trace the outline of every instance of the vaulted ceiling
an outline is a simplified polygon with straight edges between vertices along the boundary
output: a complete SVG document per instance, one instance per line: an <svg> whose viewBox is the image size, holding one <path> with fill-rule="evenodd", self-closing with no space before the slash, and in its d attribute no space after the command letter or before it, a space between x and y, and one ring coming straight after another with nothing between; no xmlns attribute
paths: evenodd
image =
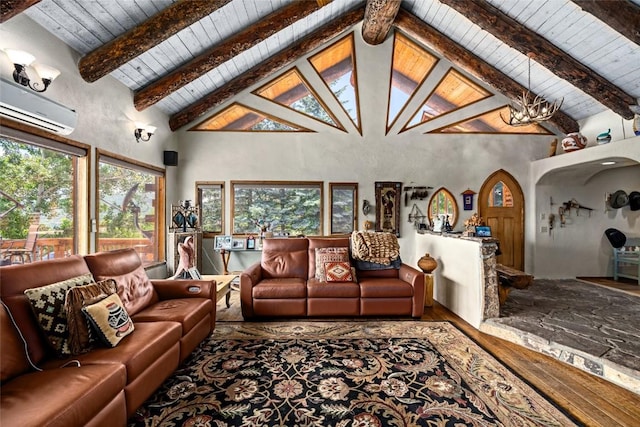
<svg viewBox="0 0 640 427"><path fill-rule="evenodd" d="M19 13L24 13L82 55L78 65L79 73L90 83L110 74L134 91L134 106L140 111L155 104L170 116L170 127L175 130L199 119L211 109L305 55L361 21L363 39L372 45L384 42L395 27L468 74L513 100L529 87L533 93L554 99L565 98L561 110L550 122L561 132L577 131L577 121L609 109L626 119L634 118L629 105L637 105L640 97L640 0L402 0L303 0L1 0L0 5L2 22ZM530 53L534 53L529 84L528 67Z"/></svg>

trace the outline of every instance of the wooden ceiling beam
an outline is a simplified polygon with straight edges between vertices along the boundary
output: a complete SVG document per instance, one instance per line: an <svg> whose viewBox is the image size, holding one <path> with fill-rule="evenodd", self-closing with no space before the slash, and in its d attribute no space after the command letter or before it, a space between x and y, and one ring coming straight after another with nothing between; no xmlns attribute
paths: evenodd
<svg viewBox="0 0 640 427"><path fill-rule="evenodd" d="M263 19L206 51L164 76L137 91L134 95L134 105L137 110L141 111L151 106L172 93L248 49L319 9L317 3L310 1L296 1L272 13Z"/></svg>
<svg viewBox="0 0 640 427"><path fill-rule="evenodd" d="M640 46L640 6L625 0L615 2L598 0L571 0L583 10L606 24L610 27L636 44Z"/></svg>
<svg viewBox="0 0 640 427"><path fill-rule="evenodd" d="M171 116L169 123L171 130L175 131L200 117L212 108L217 106L263 79L289 65L362 20L364 16L364 7L360 7L349 12L344 13L341 17L325 25L276 54L220 87L181 111Z"/></svg>
<svg viewBox="0 0 640 427"><path fill-rule="evenodd" d="M4 22L18 14L24 11L30 7L40 2L42 0L0 0L0 22Z"/></svg>
<svg viewBox="0 0 640 427"><path fill-rule="evenodd" d="M440 2L447 5L457 11L477 25L503 42L524 54L535 53L535 61L542 65L557 76L563 79L592 97L602 104L627 120L633 119L634 115L628 107L636 104L635 98L625 92L539 35L505 14L485 1L473 0L440 0ZM613 8L618 6L608 5Z"/></svg>
<svg viewBox="0 0 640 427"><path fill-rule="evenodd" d="M401 0L367 0L366 3L364 20L362 28L362 35L365 42L371 45L378 45L385 41L392 27L393 22L400 8Z"/></svg>
<svg viewBox="0 0 640 427"><path fill-rule="evenodd" d="M154 47L183 29L209 15L232 0L180 0L144 22L81 58L78 66L81 76L88 82L94 82L148 50Z"/></svg>
<svg viewBox="0 0 640 427"><path fill-rule="evenodd" d="M430 26L409 12L401 8L395 20L395 25L404 32L413 38L436 52L462 70L479 80L484 82L494 88L500 93L512 99L516 99L521 96L525 88L483 60ZM562 132L566 133L578 131L580 127L575 120L559 110L548 122Z"/></svg>

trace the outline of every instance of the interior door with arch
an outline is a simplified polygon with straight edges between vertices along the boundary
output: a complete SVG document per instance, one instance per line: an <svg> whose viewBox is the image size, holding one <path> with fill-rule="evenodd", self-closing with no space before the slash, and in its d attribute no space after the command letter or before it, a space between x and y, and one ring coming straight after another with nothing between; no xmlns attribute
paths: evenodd
<svg viewBox="0 0 640 427"><path fill-rule="evenodd" d="M495 172L486 179L481 188L478 199L478 206L479 214L484 220L487 225L491 227L492 236L499 239L501 255L497 256L497 263L520 270L524 270L524 197L520 185L509 173L502 169Z"/></svg>

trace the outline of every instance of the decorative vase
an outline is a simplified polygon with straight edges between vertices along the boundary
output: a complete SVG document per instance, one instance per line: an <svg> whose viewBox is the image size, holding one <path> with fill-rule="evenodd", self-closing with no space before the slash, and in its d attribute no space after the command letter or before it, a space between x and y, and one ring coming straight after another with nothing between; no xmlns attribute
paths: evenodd
<svg viewBox="0 0 640 427"><path fill-rule="evenodd" d="M640 136L640 114L635 114L633 121L633 130L636 136Z"/></svg>
<svg viewBox="0 0 640 427"><path fill-rule="evenodd" d="M570 152L582 149L586 147L587 143L587 138L578 132L574 132L566 135L566 136L562 141L562 147L565 152Z"/></svg>
<svg viewBox="0 0 640 427"><path fill-rule="evenodd" d="M430 273L437 268L437 261L428 254L430 253L426 253L425 255L418 260L417 264L420 269L425 273L428 274Z"/></svg>
<svg viewBox="0 0 640 427"><path fill-rule="evenodd" d="M598 135L597 136L596 141L598 145L601 145L606 144L610 142L612 137L610 136L611 129L607 129L609 130Z"/></svg>

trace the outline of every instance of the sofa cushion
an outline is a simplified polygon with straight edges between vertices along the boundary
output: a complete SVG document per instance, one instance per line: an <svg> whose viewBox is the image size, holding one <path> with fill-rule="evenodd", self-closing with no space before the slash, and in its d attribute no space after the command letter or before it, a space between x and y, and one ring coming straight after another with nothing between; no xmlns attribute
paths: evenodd
<svg viewBox="0 0 640 427"><path fill-rule="evenodd" d="M325 262L324 267L326 275L326 282L353 282L354 280L352 272L352 267L348 261L341 262Z"/></svg>
<svg viewBox="0 0 640 427"><path fill-rule="evenodd" d="M293 278L306 279L308 272L308 247L309 243L307 239L299 238L272 238L264 240L261 261L262 274L264 278Z"/></svg>
<svg viewBox="0 0 640 427"><path fill-rule="evenodd" d="M413 288L410 284L399 279L387 278L361 278L359 283L361 294L361 298L398 298L413 297Z"/></svg>
<svg viewBox="0 0 640 427"><path fill-rule="evenodd" d="M135 322L174 321L182 324L182 335L184 336L190 331L203 319L212 312L213 303L211 299L199 298L181 298L179 299L163 300L141 311L132 317Z"/></svg>
<svg viewBox="0 0 640 427"><path fill-rule="evenodd" d="M23 375L2 384L2 392L0 398L0 408L3 426L76 426L89 425L95 415L111 402L125 387L127 374L122 364L102 364L50 369Z"/></svg>
<svg viewBox="0 0 640 427"><path fill-rule="evenodd" d="M349 238L337 237L308 237L309 245L308 255L309 259L308 268L309 270L308 279L316 278L316 259L315 257L316 249L320 248L337 247L342 247L349 248Z"/></svg>
<svg viewBox="0 0 640 427"><path fill-rule="evenodd" d="M307 293L309 299L318 298L360 298L360 288L357 282L321 282L314 279L309 279L307 283Z"/></svg>
<svg viewBox="0 0 640 427"><path fill-rule="evenodd" d="M68 322L69 344L71 354L79 354L90 350L92 346L97 340L97 336L93 333L87 318L82 312L82 308L86 305L92 304L116 292L116 284L114 280L110 279L82 286L78 286L70 289L67 293L65 304L65 310Z"/></svg>
<svg viewBox="0 0 640 427"><path fill-rule="evenodd" d="M85 256L85 261L96 281L108 279L114 279L117 284L117 292L127 311L131 316L142 310L158 300L157 295L142 265L141 259L134 249L124 249L107 252L104 252L92 254Z"/></svg>
<svg viewBox="0 0 640 427"><path fill-rule="evenodd" d="M25 349L25 345L20 336L4 304L0 305L0 335L2 342L2 354L0 358L0 382L4 382L16 376L27 372L31 369L26 356Z"/></svg>
<svg viewBox="0 0 640 427"><path fill-rule="evenodd" d="M315 259L316 263L315 268L315 279L319 281L323 281L327 282L326 265L332 263L349 262L348 248L344 247L328 247L326 248L317 248L315 251Z"/></svg>
<svg viewBox="0 0 640 427"><path fill-rule="evenodd" d="M84 306L82 310L89 320L93 329L100 339L102 343L110 347L114 347L126 336L130 334L134 331L135 327L118 295L115 293L95 303Z"/></svg>
<svg viewBox="0 0 640 427"><path fill-rule="evenodd" d="M85 274L80 276L68 279L63 281L40 287L28 289L24 291L30 303L36 318L44 335L52 347L59 356L70 355L68 328L65 306L66 295L68 290L79 285L84 285L93 282L93 278L91 274Z"/></svg>
<svg viewBox="0 0 640 427"><path fill-rule="evenodd" d="M307 296L305 280L296 278L290 278L286 279L264 279L257 285L252 288L252 295L254 299L272 299L295 298L304 298Z"/></svg>

